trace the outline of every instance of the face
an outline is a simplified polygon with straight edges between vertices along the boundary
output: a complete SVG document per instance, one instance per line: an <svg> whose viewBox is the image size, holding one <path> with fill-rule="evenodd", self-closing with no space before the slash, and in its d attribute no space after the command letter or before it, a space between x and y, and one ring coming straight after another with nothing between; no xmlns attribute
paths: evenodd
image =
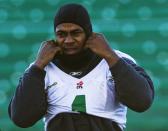
<svg viewBox="0 0 168 131"><path fill-rule="evenodd" d="M78 25L71 23L61 23L63 24L59 24L56 28L56 33L55 31L57 39L57 40L63 51L63 53L67 54L68 55L73 55L80 52L83 48L86 38L85 32L84 32L83 28Z"/></svg>

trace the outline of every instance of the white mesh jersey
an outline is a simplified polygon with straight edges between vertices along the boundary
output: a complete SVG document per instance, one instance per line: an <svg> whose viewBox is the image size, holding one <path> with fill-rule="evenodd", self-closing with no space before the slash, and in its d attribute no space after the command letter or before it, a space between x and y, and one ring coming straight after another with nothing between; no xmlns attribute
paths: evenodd
<svg viewBox="0 0 168 131"><path fill-rule="evenodd" d="M67 74L58 68L55 64L51 63L48 64L45 69L46 73L45 80L45 89L47 93L48 104L48 108L47 113L44 118L45 125L47 125L49 121L59 113L64 112L71 112L76 113L81 112L85 112L88 114L110 119L118 123L122 128L125 127L126 122L126 118L127 108L116 99L115 94L115 83L114 81L108 65L106 61L103 58L102 61L91 71L86 75L79 79ZM131 57L121 52L117 51L115 52L121 57L126 57L131 60L134 61Z"/></svg>

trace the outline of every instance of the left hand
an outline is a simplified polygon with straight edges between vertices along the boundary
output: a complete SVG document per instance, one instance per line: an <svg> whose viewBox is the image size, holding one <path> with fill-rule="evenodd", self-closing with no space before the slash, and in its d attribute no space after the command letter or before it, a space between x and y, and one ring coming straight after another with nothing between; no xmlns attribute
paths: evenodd
<svg viewBox="0 0 168 131"><path fill-rule="evenodd" d="M95 33L93 33L88 39L86 43L85 48L89 48L90 49L95 53L106 60L110 67L114 65L119 59L119 56L112 50L108 44L108 43L103 34Z"/></svg>

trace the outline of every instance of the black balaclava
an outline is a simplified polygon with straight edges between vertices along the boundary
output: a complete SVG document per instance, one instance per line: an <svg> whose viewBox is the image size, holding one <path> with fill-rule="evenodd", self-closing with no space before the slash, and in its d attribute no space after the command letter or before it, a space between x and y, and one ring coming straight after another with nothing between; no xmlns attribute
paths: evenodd
<svg viewBox="0 0 168 131"><path fill-rule="evenodd" d="M70 4L67 4L60 7L55 16L54 23L54 30L55 32L56 28L59 24L66 23L73 23L78 25L84 29L86 36L86 41L88 38L92 33L92 27L89 15L86 9L81 5L73 3ZM59 57L58 58L62 64L60 64L66 67L76 69L80 68L88 62L91 58L92 54L91 50L87 49L83 49L82 51L74 55L68 55L64 54Z"/></svg>
<svg viewBox="0 0 168 131"><path fill-rule="evenodd" d="M58 25L62 23L73 23L78 25L83 28L86 34L87 39L91 34L92 32L92 27L89 15L86 9L81 5L72 3L73 4L67 4L61 7L58 11L55 16L54 23L54 32L57 26Z"/></svg>

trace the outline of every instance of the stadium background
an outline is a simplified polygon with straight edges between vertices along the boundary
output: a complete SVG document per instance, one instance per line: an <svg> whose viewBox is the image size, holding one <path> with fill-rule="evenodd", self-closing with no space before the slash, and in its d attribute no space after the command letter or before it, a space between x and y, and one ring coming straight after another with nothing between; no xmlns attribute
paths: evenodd
<svg viewBox="0 0 168 131"><path fill-rule="evenodd" d="M118 49L129 54L135 58L139 64L147 70L154 82L156 94L154 102L150 110L140 114L129 110L128 113L127 131L168 131L168 76L168 44L166 44L168 41L168 0L82 0L72 1L73 2L81 3L87 8L91 16L94 31L104 33L108 40L112 48ZM10 120L7 113L7 109L10 99L14 92L19 78L28 65L33 61L35 57L41 42L45 40L54 38L53 27L53 18L56 11L59 6L69 1L67 0L0 0L0 131L39 131L43 130L43 124L40 120L35 126L26 129L22 129L15 126Z"/></svg>

